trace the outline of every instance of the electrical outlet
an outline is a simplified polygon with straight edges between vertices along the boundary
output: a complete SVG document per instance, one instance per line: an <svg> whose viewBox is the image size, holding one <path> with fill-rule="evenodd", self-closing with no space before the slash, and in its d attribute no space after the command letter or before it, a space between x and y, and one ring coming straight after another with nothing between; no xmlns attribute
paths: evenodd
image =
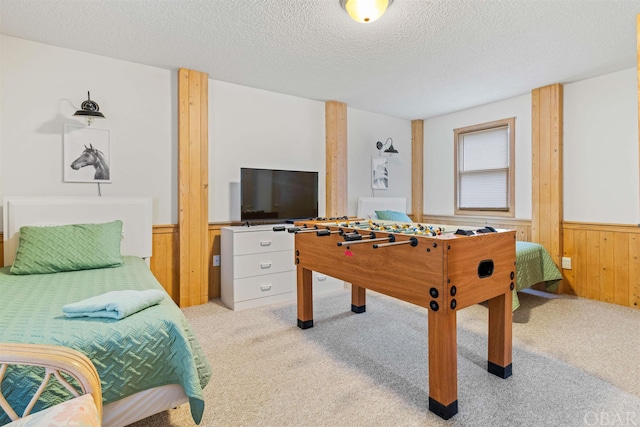
<svg viewBox="0 0 640 427"><path fill-rule="evenodd" d="M220 255L214 255L213 258L213 266L220 266Z"/></svg>
<svg viewBox="0 0 640 427"><path fill-rule="evenodd" d="M567 270L571 270L572 268L572 258L568 257L562 257L562 268Z"/></svg>

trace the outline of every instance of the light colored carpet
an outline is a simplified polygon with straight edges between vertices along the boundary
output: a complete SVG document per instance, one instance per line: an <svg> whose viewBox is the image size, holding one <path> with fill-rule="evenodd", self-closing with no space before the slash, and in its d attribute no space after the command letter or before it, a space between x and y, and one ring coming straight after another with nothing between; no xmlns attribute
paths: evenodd
<svg viewBox="0 0 640 427"><path fill-rule="evenodd" d="M295 301L237 312L230 311L217 300L184 310L213 367L213 378L205 389L206 405L202 426L539 426L640 425L640 310L573 297L559 296L533 291L520 293L521 307L513 314L513 377L501 379L486 372L487 334L487 307L479 304L458 312L458 387L459 413L446 422L428 411L427 313L425 309L368 291L366 313L356 315L350 311L350 292L346 290L314 297L314 327L305 331L297 328ZM175 409L136 422L135 427L193 426L187 404Z"/></svg>

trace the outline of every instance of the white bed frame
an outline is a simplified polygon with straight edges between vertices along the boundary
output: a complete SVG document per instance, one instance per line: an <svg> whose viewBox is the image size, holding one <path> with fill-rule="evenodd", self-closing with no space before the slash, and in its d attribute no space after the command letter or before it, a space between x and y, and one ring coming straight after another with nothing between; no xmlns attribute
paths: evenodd
<svg viewBox="0 0 640 427"><path fill-rule="evenodd" d="M406 198L402 197L359 197L358 202L357 217L363 219L377 219L376 210L391 210L406 213L407 207L406 202Z"/></svg>
<svg viewBox="0 0 640 427"><path fill-rule="evenodd" d="M4 265L13 263L19 240L19 228L26 225L39 226L110 222L119 219L123 221L123 235L121 247L121 254L146 258L147 262L152 254L152 199L148 197L5 197L3 201L4 211L3 227L4 243ZM116 427L125 426L152 415L178 406L189 401L182 386L176 383L143 391L104 406L103 411L103 427Z"/></svg>

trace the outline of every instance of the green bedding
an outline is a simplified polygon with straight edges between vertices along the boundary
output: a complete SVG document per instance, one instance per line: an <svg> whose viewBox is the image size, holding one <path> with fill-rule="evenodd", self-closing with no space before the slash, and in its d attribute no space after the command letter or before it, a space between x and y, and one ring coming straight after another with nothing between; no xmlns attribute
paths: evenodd
<svg viewBox="0 0 640 427"><path fill-rule="evenodd" d="M9 274L9 267L0 268L0 342L19 342L52 344L70 347L80 351L89 357L96 367L102 382L103 403L108 404L146 389L169 384L181 384L189 398L193 419L199 424L204 408L203 389L211 377L211 368L183 313L168 296L160 303L120 320L101 318L65 318L61 306L114 290L130 290L162 289L143 260L135 257L123 257L125 265L118 267L79 271L19 276ZM28 400L33 393L27 394L28 377L9 372L3 383L3 390L11 403ZM60 397L54 389L44 404L39 404L42 408L55 404ZM0 426L8 422L8 417L0 408Z"/></svg>
<svg viewBox="0 0 640 427"><path fill-rule="evenodd" d="M548 253L541 245L535 243L520 241L516 241L516 287L512 294L512 310L518 309L520 303L517 295L517 291L530 287L538 283L545 282L547 290L552 291L556 290L561 279L562 275Z"/></svg>

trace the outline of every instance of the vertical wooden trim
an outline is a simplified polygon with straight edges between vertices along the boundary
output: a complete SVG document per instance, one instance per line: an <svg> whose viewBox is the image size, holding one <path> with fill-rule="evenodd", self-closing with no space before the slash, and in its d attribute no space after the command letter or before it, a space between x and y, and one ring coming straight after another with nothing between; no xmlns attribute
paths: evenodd
<svg viewBox="0 0 640 427"><path fill-rule="evenodd" d="M178 73L178 125L179 165L178 170L179 194L178 203L179 207L180 287L179 306L184 307L201 304L208 301L208 262L209 258L208 235L208 74L181 68Z"/></svg>
<svg viewBox="0 0 640 427"><path fill-rule="evenodd" d="M532 241L539 243L545 247L558 266L562 255L562 217L563 213L562 178L562 124L563 96L562 85L556 84L532 90Z"/></svg>
<svg viewBox="0 0 640 427"><path fill-rule="evenodd" d="M414 120L411 122L412 128L412 150L411 154L412 160L412 173L411 171L412 181L411 197L412 203L412 218L414 222L422 222L422 218L424 210L423 202L424 170L424 120Z"/></svg>
<svg viewBox="0 0 640 427"><path fill-rule="evenodd" d="M331 217L347 215L348 210L347 203L347 175L347 109L346 104L335 101L326 101L325 106L326 148L326 216Z"/></svg>

